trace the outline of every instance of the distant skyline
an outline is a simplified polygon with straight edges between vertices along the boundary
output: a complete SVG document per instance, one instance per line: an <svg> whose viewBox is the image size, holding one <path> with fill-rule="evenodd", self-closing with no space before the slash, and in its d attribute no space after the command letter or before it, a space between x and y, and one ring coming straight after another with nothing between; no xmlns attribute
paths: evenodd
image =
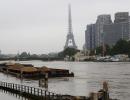
<svg viewBox="0 0 130 100"><path fill-rule="evenodd" d="M69 2L71 4L72 14L72 24L75 41L79 49L82 49L85 39L85 33L86 25L88 24L95 23L97 16L101 14L111 14L113 20L113 18L115 13L118 12L130 12L130 5L129 7L130 1L128 0L0 0L0 50L2 50L2 53L14 54L15 53L25 51L32 53L43 54L41 53L57 52L63 50L65 44L67 32L68 32L68 6Z"/></svg>

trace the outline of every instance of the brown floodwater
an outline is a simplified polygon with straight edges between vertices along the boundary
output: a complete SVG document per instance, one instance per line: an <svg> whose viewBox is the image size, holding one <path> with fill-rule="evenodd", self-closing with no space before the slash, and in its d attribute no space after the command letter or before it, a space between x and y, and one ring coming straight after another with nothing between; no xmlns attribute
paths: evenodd
<svg viewBox="0 0 130 100"><path fill-rule="evenodd" d="M54 68L63 68L68 69L73 72L74 72L75 76L76 77L71 77L67 79L65 78L53 78L49 79L49 91L50 91L61 94L68 94L78 96L88 96L90 92L97 91L102 88L102 82L104 81L108 81L109 85L110 96L113 98L116 98L122 100L130 100L130 62L65 62L59 61L61 62L55 61L50 62L36 61L19 61L19 63L33 64L34 66L38 67L42 66L46 66ZM30 86L38 87L38 80L28 80L26 79L22 80L22 81L16 78L9 75L6 75L2 73L0 73L0 81L11 82L20 84L24 84ZM0 99L1 100L22 100L22 98L18 98L17 96L10 95L9 93L5 93L1 91L0 90L0 95L2 99Z"/></svg>

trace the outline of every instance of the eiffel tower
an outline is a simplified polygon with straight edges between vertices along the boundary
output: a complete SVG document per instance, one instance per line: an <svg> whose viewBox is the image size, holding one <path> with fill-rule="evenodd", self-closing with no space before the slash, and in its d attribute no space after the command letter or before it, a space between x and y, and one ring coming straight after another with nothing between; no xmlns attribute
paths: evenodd
<svg viewBox="0 0 130 100"><path fill-rule="evenodd" d="M64 49L68 48L72 48L77 49L77 47L75 43L74 36L72 30L72 25L71 12L71 5L69 4L68 8L69 12L68 17L68 32L66 42L64 48Z"/></svg>

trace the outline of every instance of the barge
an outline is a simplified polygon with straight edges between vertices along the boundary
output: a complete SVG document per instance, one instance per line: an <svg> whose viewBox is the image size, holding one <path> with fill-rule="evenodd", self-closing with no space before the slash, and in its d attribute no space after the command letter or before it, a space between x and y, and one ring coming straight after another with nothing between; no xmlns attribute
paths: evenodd
<svg viewBox="0 0 130 100"><path fill-rule="evenodd" d="M45 66L41 67L34 67L33 65L29 64L12 63L3 63L1 64L0 65L0 71L5 73L13 75L17 77L24 78L44 78L47 73L48 75L48 77L74 77L74 73L72 71L70 74L69 70L65 69L61 69L49 68Z"/></svg>

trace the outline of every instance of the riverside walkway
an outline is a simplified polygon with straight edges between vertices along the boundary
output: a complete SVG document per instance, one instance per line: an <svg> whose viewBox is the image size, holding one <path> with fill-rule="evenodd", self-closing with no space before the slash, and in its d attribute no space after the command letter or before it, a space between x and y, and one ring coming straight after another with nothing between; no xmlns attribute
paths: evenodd
<svg viewBox="0 0 130 100"><path fill-rule="evenodd" d="M18 94L24 97L28 98L32 100L62 100L62 95L50 92L49 91L38 88L28 86L17 84L4 82L0 82L0 89L8 91L12 93Z"/></svg>
<svg viewBox="0 0 130 100"><path fill-rule="evenodd" d="M0 89L7 91L11 93L17 94L28 99L29 100L118 100L116 99L110 99L109 97L109 93L107 92L108 88L107 89L106 84L102 84L105 85L102 87L106 88L106 92L105 90L101 90L97 93L91 93L90 97L84 97L86 96L80 97L82 96L78 97L69 95L64 95L58 94L51 92L50 92L46 90L40 89L42 88L37 88L23 85L11 83L3 82L0 81Z"/></svg>

